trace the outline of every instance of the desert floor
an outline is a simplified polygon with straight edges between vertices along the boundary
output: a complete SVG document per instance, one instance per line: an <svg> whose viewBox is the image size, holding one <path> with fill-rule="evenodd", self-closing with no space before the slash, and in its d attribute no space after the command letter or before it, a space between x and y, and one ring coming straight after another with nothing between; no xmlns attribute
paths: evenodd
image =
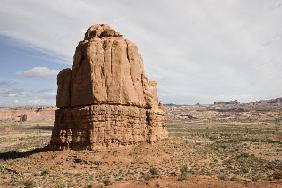
<svg viewBox="0 0 282 188"><path fill-rule="evenodd" d="M198 111L178 107L168 108L168 122L169 138L152 144L145 143L133 146L106 149L94 151L47 151L43 148L49 143L53 122L32 122L0 121L0 187L129 187L262 187L282 187L282 122L280 113L261 114L255 119L245 117L255 117L247 114L234 115L234 113L213 115L212 112L200 112L202 116L197 116Z"/></svg>

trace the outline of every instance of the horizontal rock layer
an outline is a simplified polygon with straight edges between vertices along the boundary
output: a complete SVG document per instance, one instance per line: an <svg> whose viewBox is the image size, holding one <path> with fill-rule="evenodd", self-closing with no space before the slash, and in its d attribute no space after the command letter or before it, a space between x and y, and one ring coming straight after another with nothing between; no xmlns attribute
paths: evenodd
<svg viewBox="0 0 282 188"><path fill-rule="evenodd" d="M151 110L133 106L113 105L103 104L101 105L94 105L75 108L57 109L55 115L55 127L52 135L51 144L54 149L93 149L106 146L130 145L146 141L149 142L153 142L159 139L167 137L167 131L165 126L165 117L164 113L154 112Z"/></svg>

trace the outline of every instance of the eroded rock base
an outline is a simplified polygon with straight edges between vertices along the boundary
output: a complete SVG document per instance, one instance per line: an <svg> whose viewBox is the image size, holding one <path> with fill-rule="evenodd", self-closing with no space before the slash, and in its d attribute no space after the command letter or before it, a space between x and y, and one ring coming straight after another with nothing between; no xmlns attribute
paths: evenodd
<svg viewBox="0 0 282 188"><path fill-rule="evenodd" d="M57 150L72 149L77 150L86 149L91 150L102 147L105 147L136 144L142 142L153 142L167 137L167 129L165 125L165 116L162 111L158 112L151 109L146 109L135 106L101 104L97 105L92 105L83 107L71 108L62 108L55 111L55 123L50 144L51 148Z"/></svg>

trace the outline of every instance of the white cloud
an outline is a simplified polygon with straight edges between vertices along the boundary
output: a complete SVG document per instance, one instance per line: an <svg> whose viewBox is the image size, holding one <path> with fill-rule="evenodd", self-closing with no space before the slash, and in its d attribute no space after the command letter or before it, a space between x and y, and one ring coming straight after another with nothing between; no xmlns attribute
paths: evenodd
<svg viewBox="0 0 282 188"><path fill-rule="evenodd" d="M34 96L35 98L42 97L53 97L57 94L52 90L51 89L35 90L27 90L14 88L10 87L11 88L1 88L0 93L0 97L32 97Z"/></svg>
<svg viewBox="0 0 282 188"><path fill-rule="evenodd" d="M190 103L199 102L203 103L212 102L223 98L227 100L237 98L243 101L280 97L282 93L281 83L282 79L282 47L281 43L282 27L282 0L264 0L219 0L215 1L207 0L178 0L174 1L164 0L146 1L119 0L100 1L84 0L79 1L73 0L55 0L51 1L45 0L40 1L34 0L2 0L0 8L0 34L14 38L31 47L35 48L62 59L67 64L71 64L75 47L83 37L83 31L93 23L108 23L138 45L145 62L146 72L158 81L160 99L165 102Z"/></svg>
<svg viewBox="0 0 282 188"><path fill-rule="evenodd" d="M0 107L11 106L24 106L43 105L55 105L55 99L56 93L55 91L51 89L35 90L27 90L10 87L8 88L1 88L0 91Z"/></svg>
<svg viewBox="0 0 282 188"><path fill-rule="evenodd" d="M57 75L59 71L57 70L50 69L46 67L33 67L32 69L21 72L20 74L26 77L42 77L55 76Z"/></svg>

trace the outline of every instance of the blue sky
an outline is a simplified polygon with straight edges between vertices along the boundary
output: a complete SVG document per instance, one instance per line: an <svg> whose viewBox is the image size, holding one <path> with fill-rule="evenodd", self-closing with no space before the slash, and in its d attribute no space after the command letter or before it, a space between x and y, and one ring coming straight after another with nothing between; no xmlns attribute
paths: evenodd
<svg viewBox="0 0 282 188"><path fill-rule="evenodd" d="M54 99L56 91L56 74L59 72L57 71L70 66L62 63L61 60L48 54L45 54L37 50L23 44L18 41L8 37L0 36L0 60L1 64L0 83L0 106L11 106L34 105L54 105ZM40 74L40 70L44 70L44 74Z"/></svg>
<svg viewBox="0 0 282 188"><path fill-rule="evenodd" d="M75 48L89 26L96 23L109 23L113 28L138 45L141 54L144 60L145 68L148 78L158 81L158 93L160 100L166 103L210 103L221 100L238 100L243 102L282 97L282 52L282 0L276 0L178 0L174 1L166 0L149 1L121 0L96 1L88 0L55 0L51 1L45 0L1 0L0 13L0 106L45 105L51 105L55 104L56 86L56 75L59 70L71 66L72 58Z"/></svg>

